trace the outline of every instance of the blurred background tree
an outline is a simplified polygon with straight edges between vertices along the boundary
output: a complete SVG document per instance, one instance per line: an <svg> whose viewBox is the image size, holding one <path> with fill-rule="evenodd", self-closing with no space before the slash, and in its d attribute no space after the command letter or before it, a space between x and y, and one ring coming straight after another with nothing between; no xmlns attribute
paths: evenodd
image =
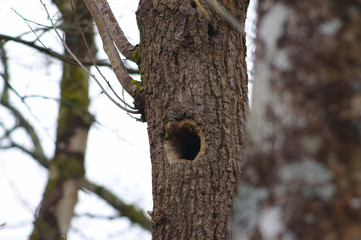
<svg viewBox="0 0 361 240"><path fill-rule="evenodd" d="M252 110L249 117L247 146L245 151L242 181L239 188L238 198L235 202L235 209L233 227L235 239L310 240L361 240L361 113L361 43L361 5L359 0L341 1L333 0L325 1L321 0L295 1L259 0L258 11L258 25Z"/></svg>

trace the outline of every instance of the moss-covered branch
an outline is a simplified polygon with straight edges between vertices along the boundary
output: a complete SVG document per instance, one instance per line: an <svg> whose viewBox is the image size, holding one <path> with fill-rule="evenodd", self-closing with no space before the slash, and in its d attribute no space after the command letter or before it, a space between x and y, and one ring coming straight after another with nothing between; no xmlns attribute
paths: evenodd
<svg viewBox="0 0 361 240"><path fill-rule="evenodd" d="M104 187L91 182L87 180L84 181L84 186L90 191L94 193L109 204L114 208L118 210L121 215L127 217L131 222L139 224L142 227L147 230L151 231L152 229L151 225L151 221L145 214L142 210L137 209L134 205L130 204L127 204L122 201L115 195L110 191Z"/></svg>

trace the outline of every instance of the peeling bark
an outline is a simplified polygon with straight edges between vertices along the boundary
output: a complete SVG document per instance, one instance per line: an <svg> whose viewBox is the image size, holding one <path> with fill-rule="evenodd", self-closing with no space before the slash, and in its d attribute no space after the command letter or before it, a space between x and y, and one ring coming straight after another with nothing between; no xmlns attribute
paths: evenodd
<svg viewBox="0 0 361 240"><path fill-rule="evenodd" d="M252 111L248 122L249 134L246 151L246 162L243 168L244 179L239 189L239 196L235 204L235 214L233 228L237 239L255 239L350 240L359 240L361 235L361 133L360 129L361 89L361 43L361 5L359 1L321 1L287 1L259 0L258 13L258 30L255 70L255 81Z"/></svg>
<svg viewBox="0 0 361 240"><path fill-rule="evenodd" d="M208 21L192 1L150 1L142 0L137 11L138 24L141 32L141 69L145 103L144 109L147 122L151 151L154 207L152 214L154 239L231 239L231 208L240 171L240 158L243 146L245 118L248 109L247 88L247 73L245 59L245 38L224 20L207 8L211 16ZM236 17L244 24L248 1L237 1L234 6Z"/></svg>

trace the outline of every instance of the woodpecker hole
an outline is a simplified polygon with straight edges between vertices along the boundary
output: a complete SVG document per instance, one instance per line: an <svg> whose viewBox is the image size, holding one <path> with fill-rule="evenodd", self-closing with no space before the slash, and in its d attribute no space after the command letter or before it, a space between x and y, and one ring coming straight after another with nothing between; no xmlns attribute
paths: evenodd
<svg viewBox="0 0 361 240"><path fill-rule="evenodd" d="M178 149L178 155L183 159L190 160L194 160L198 153L200 149L200 139L198 135L196 133L189 131L190 130L186 128L179 131L179 132L175 138L175 144Z"/></svg>
<svg viewBox="0 0 361 240"><path fill-rule="evenodd" d="M208 35L210 36L212 36L216 35L216 31L217 32L213 25L210 23L208 23Z"/></svg>
<svg viewBox="0 0 361 240"><path fill-rule="evenodd" d="M191 161L195 160L199 156L201 151L204 144L203 136L200 128L196 125L194 121L188 119L180 122L179 124L171 126L173 124L167 124L166 129L166 135L164 141L164 146L168 160L172 165L172 163L186 160Z"/></svg>

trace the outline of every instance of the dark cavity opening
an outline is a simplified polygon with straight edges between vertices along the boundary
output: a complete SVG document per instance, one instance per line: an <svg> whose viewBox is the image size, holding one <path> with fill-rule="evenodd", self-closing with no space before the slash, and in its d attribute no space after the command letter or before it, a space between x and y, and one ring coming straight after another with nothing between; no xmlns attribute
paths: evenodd
<svg viewBox="0 0 361 240"><path fill-rule="evenodd" d="M213 25L210 23L208 23L208 34L210 37L216 35L217 32Z"/></svg>
<svg viewBox="0 0 361 240"><path fill-rule="evenodd" d="M190 131L190 129L186 128L180 128L175 140L176 148L180 157L180 158L188 160L194 160L199 152L201 143L199 136L194 132Z"/></svg>

